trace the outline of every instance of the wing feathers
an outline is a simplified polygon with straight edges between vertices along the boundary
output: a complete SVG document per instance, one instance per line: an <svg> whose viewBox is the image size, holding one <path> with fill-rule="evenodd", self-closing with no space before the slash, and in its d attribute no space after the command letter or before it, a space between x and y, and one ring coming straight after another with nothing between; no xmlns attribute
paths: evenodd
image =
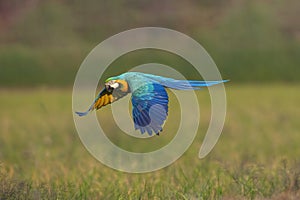
<svg viewBox="0 0 300 200"><path fill-rule="evenodd" d="M120 91L118 88L114 90L111 92L107 91L106 88L103 88L101 92L98 95L91 106L90 107L86 112L74 112L80 116L84 116L88 114L91 111L95 109L99 109L102 107L112 103L117 100L129 93L123 89L125 88L121 88ZM128 85L127 88L128 90Z"/></svg>
<svg viewBox="0 0 300 200"><path fill-rule="evenodd" d="M157 134L162 130L162 126L167 117L168 109L168 97L167 93L162 85L155 83L150 83L143 85L135 91L134 91L132 95L132 99L133 111L132 109L133 116L133 120L135 124L135 128L140 130L142 134L146 132L151 136L153 132Z"/></svg>

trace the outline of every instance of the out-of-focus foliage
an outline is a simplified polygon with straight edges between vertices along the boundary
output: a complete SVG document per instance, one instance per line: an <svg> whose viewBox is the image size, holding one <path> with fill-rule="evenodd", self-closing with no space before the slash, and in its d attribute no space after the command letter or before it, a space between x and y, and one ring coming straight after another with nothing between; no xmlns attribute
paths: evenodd
<svg viewBox="0 0 300 200"><path fill-rule="evenodd" d="M217 64L224 78L234 81L260 82L267 81L299 81L300 67L300 30L299 17L300 3L296 0L279 1L273 0L265 1L229 0L231 1L219 0L213 1L203 0L199 1L193 0L175 2L170 0L160 1L131 0L127 1L96 1L62 0L58 1L22 0L1 0L0 5L0 86L33 86L37 85L64 86L72 85L76 73L81 63L90 50L100 42L112 35L128 29L146 26L156 26L174 29L182 32L194 38L207 49ZM115 72L127 70L123 66L129 67L149 62L160 62L180 70L185 63L174 56L163 54L153 51L128 54L126 58L116 61L118 68ZM190 74L188 78L194 78L192 68L185 68L185 74Z"/></svg>

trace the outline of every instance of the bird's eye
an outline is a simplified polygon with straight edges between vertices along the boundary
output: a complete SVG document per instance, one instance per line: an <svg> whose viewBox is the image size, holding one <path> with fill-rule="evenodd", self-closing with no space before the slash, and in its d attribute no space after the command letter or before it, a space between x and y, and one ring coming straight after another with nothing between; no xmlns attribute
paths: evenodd
<svg viewBox="0 0 300 200"><path fill-rule="evenodd" d="M119 83L115 81L111 84L110 85L111 87L115 89L119 87Z"/></svg>
<svg viewBox="0 0 300 200"><path fill-rule="evenodd" d="M106 88L111 88L115 89L119 87L119 83L115 80L112 80L106 83L105 84Z"/></svg>

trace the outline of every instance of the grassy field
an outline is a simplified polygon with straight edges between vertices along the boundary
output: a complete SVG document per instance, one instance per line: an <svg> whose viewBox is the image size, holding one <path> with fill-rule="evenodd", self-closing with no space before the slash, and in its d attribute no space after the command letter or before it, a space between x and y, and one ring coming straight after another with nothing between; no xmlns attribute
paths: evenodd
<svg viewBox="0 0 300 200"><path fill-rule="evenodd" d="M115 171L101 164L90 155L81 143L75 129L72 117L71 100L71 89L51 89L45 88L22 90L0 89L0 199L294 199L300 198L300 145L299 123L300 115L299 105L300 99L299 86L277 84L273 85L245 85L239 86L228 83L227 88L228 108L227 119L222 135L212 153L204 159L198 160L198 152L210 119L209 98L207 90L199 91L199 100L201 104L201 123L197 137L187 152L176 162L170 166L156 172L143 174L131 174ZM170 115L163 134L156 139L163 143L172 138L171 134L178 116L176 110L177 102L171 97ZM109 129L110 138L121 145L126 146L124 141L118 136L119 132L111 120L108 107L98 112L101 120ZM137 147L145 145L146 141L136 143ZM135 144L129 143L129 147Z"/></svg>

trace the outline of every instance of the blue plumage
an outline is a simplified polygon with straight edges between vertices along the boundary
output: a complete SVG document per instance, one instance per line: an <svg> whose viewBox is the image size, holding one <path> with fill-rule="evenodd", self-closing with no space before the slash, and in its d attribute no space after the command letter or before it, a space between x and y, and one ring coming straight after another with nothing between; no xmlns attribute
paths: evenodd
<svg viewBox="0 0 300 200"><path fill-rule="evenodd" d="M136 129L140 129L143 134L146 130L151 136L153 132L158 133L162 130L162 126L167 116L168 108L168 97L167 93L162 85L155 83L151 84L145 84L138 89L134 91L132 95L133 115L134 124Z"/></svg>
<svg viewBox="0 0 300 200"><path fill-rule="evenodd" d="M146 131L151 136L153 132L158 135L162 131L162 127L168 115L168 95L165 88L170 88L180 90L197 90L202 88L200 87L210 86L226 82L228 80L214 81L181 80L178 80L155 75L136 72L128 72L106 80L105 87L99 94L89 109L85 112L76 112L79 116L83 116L94 109L99 109L99 108L115 101L129 93L132 93L131 102L132 100L132 113L135 129L139 129L143 135Z"/></svg>

